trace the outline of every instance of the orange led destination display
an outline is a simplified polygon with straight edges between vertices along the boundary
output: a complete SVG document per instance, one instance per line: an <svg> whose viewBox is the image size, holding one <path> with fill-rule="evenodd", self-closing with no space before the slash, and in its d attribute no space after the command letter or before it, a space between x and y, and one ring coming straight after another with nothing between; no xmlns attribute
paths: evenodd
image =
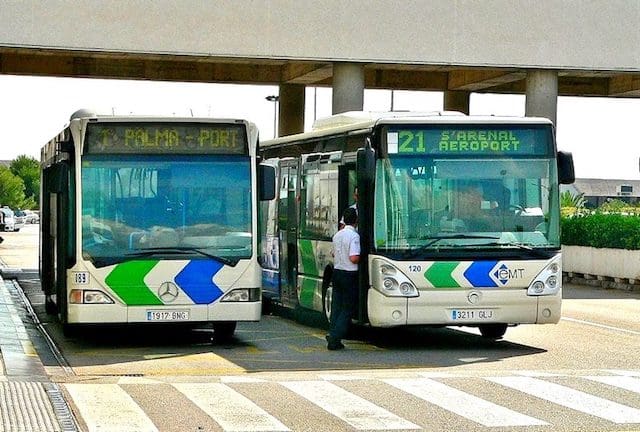
<svg viewBox="0 0 640 432"><path fill-rule="evenodd" d="M248 154L246 130L243 124L187 123L166 123L138 122L136 123L94 123L88 125L85 141L85 147L88 153L95 154L242 154Z"/></svg>

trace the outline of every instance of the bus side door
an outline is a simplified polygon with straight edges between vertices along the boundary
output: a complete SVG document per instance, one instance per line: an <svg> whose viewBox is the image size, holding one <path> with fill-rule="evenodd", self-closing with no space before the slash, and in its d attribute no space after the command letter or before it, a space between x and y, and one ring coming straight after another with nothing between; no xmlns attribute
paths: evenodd
<svg viewBox="0 0 640 432"><path fill-rule="evenodd" d="M75 226L74 217L73 192L74 191L72 170L66 163L60 163L48 169L43 172L42 204L43 218L41 225L41 243L40 252L41 280L42 288L46 296L46 307L48 313L59 313L63 324L67 323L67 270L75 264L75 236L72 231Z"/></svg>
<svg viewBox="0 0 640 432"><path fill-rule="evenodd" d="M297 198L298 194L297 190L298 174L298 161L296 159L282 162L280 175L281 187L278 204L278 231L280 243L279 251L280 269L280 280L281 298L282 304L288 307L295 307L298 303L296 286L297 276L297 232L298 226L297 213L298 205Z"/></svg>

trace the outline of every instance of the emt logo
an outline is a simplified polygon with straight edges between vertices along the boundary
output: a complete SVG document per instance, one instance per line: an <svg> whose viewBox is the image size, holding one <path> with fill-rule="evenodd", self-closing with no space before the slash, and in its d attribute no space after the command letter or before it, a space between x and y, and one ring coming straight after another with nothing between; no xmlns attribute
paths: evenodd
<svg viewBox="0 0 640 432"><path fill-rule="evenodd" d="M524 268L510 269L506 264L502 264L493 274L494 278L503 285L505 285L512 279L522 279L524 276Z"/></svg>

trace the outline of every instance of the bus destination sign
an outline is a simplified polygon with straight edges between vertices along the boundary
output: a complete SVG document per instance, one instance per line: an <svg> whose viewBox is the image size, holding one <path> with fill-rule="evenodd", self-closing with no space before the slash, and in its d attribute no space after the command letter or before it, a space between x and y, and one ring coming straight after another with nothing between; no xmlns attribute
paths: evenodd
<svg viewBox="0 0 640 432"><path fill-rule="evenodd" d="M85 141L85 147L88 153L95 154L243 154L248 153L246 132L244 126L239 124L191 123L168 123L139 122L135 123L88 123Z"/></svg>
<svg viewBox="0 0 640 432"><path fill-rule="evenodd" d="M387 130L387 148L389 154L436 154L440 155L451 154L465 155L476 154L533 155L544 155L550 152L549 129L543 128L497 128L493 127L485 128L472 128L449 129L437 128L395 128Z"/></svg>

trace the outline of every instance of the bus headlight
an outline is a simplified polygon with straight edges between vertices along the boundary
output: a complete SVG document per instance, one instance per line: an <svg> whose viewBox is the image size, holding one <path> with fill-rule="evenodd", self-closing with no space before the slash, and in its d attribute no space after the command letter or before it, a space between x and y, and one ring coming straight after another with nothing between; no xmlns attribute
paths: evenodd
<svg viewBox="0 0 640 432"><path fill-rule="evenodd" d="M532 284L532 287L531 287L536 294L541 294L544 290L544 283L540 281L537 281Z"/></svg>
<svg viewBox="0 0 640 432"><path fill-rule="evenodd" d="M557 294L560 288L561 272L560 257L558 256L541 271L536 277L527 290L527 294L534 296L553 295Z"/></svg>
<svg viewBox="0 0 640 432"><path fill-rule="evenodd" d="M111 304L115 303L112 298L102 291L98 290L88 290L74 289L70 291L69 298L69 304Z"/></svg>
<svg viewBox="0 0 640 432"><path fill-rule="evenodd" d="M238 288L240 289L235 289L227 293L220 301L223 302L254 302L260 300L260 288Z"/></svg>
<svg viewBox="0 0 640 432"><path fill-rule="evenodd" d="M396 267L381 259L374 259L372 265L372 287L386 296L391 297L418 297L419 293L416 287L411 280Z"/></svg>
<svg viewBox="0 0 640 432"><path fill-rule="evenodd" d="M392 291L396 289L398 285L398 284L396 280L389 277L383 279L383 286L386 291Z"/></svg>
<svg viewBox="0 0 640 432"><path fill-rule="evenodd" d="M414 297L418 295L416 287L411 283L407 282L402 282L404 283L401 283L399 288L401 293L405 296L410 297Z"/></svg>
<svg viewBox="0 0 640 432"><path fill-rule="evenodd" d="M384 264L380 266L380 273L384 275L391 276L395 275L397 273L397 269L395 267L385 264Z"/></svg>

